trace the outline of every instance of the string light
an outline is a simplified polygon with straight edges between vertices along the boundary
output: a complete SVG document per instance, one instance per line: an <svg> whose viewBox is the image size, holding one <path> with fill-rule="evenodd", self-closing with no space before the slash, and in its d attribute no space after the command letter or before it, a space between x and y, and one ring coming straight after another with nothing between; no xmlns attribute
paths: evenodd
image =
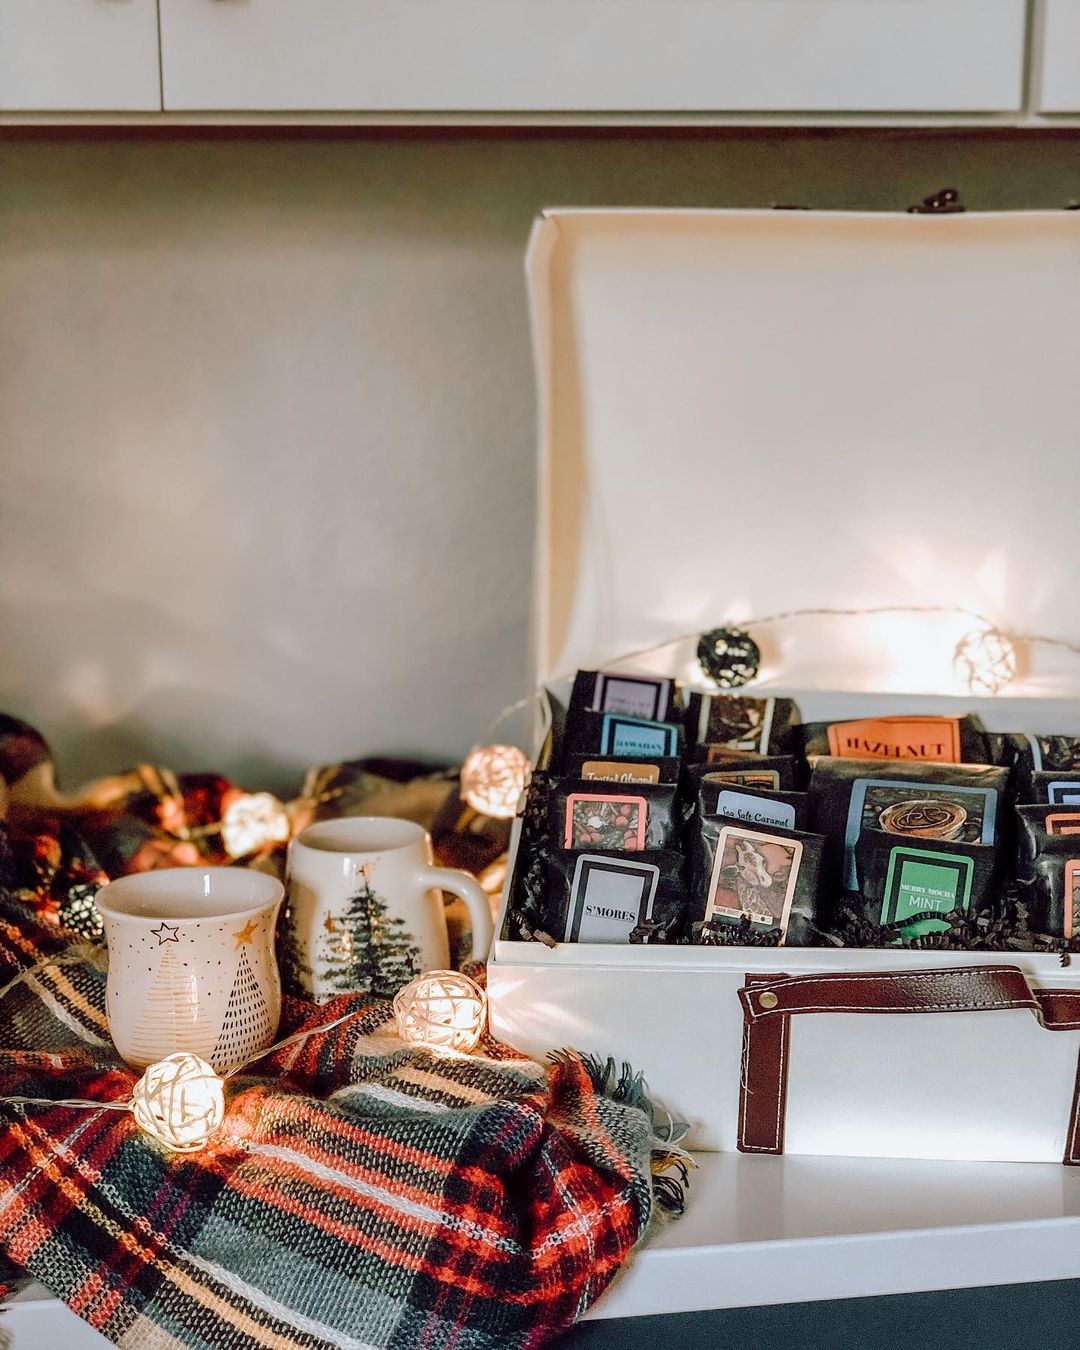
<svg viewBox="0 0 1080 1350"><path fill-rule="evenodd" d="M224 1119L224 1081L206 1061L191 1053L179 1052L149 1066L134 1087L130 1104L136 1122L141 1129L173 1152L195 1152L205 1147Z"/></svg>
<svg viewBox="0 0 1080 1350"><path fill-rule="evenodd" d="M487 1022L487 997L484 989L463 973L443 970L422 974L397 993L393 1003L399 1034L408 1045L467 1053L474 1049L482 1037Z"/></svg>
<svg viewBox="0 0 1080 1350"><path fill-rule="evenodd" d="M818 607L794 609L747 620L739 627L690 632L627 652L604 663L607 668L659 654L670 648L693 641L698 641L699 667L705 682L714 688L735 687L750 680L737 678L725 684L723 671L719 680L710 676L707 659L702 659L701 646L721 636L727 645L744 639L756 648L749 631L793 619L812 617L866 617L892 614L967 617L979 626L962 636L954 651L953 667L957 677L966 683L970 692L976 695L998 694L1014 681L1021 664L1021 652L1024 647L1045 646L1080 655L1080 642L1034 634L1016 634L1003 631L982 613L961 607L934 605L888 605L871 607Z"/></svg>
<svg viewBox="0 0 1080 1350"><path fill-rule="evenodd" d="M511 819L516 813L520 799L527 785L531 771L531 764L527 756L515 746L502 744L475 747L466 758L461 771L461 795L468 805L480 814L497 819Z"/></svg>
<svg viewBox="0 0 1080 1350"><path fill-rule="evenodd" d="M1015 680L1018 668L1018 658L1015 645L1007 635L992 627L982 631L968 633L958 642L954 655L954 667L959 678L964 679L973 694L995 696Z"/></svg>
<svg viewBox="0 0 1080 1350"><path fill-rule="evenodd" d="M319 1034L327 1033L368 1010L366 1005L350 1010L331 1021L297 1031L270 1046L253 1053L221 1074L196 1054L179 1051L147 1067L127 1100L113 1101L0 1094L0 1104L27 1105L130 1112L141 1130L171 1152L192 1153L205 1148L225 1119L224 1084L253 1063ZM449 970L425 974L404 987L394 999L393 1009L403 1041L414 1046L467 1052L476 1047L487 1023L486 991L466 976ZM38 962L20 972L0 988L0 997L46 968L99 961L103 948L90 946Z"/></svg>
<svg viewBox="0 0 1080 1350"><path fill-rule="evenodd" d="M758 673L760 662L760 650L748 633L740 629L722 628L703 633L697 644L697 657L702 671L718 688L725 689L740 687L752 681Z"/></svg>
<svg viewBox="0 0 1080 1350"><path fill-rule="evenodd" d="M222 816L220 831L225 851L234 859L271 849L278 844L289 841L291 830L290 819L283 804L271 793L262 792L242 795L230 802Z"/></svg>

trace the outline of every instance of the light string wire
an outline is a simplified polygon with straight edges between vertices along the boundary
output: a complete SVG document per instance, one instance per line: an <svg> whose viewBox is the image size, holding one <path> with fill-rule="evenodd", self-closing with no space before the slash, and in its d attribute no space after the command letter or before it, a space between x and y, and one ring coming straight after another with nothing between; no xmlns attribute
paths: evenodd
<svg viewBox="0 0 1080 1350"><path fill-rule="evenodd" d="M723 622L740 631L749 631L754 628L798 618L811 617L868 617L887 614L928 614L961 616L969 618L991 631L1019 642L1051 646L1080 654L1080 642L1035 634L1013 633L1002 629L985 615L968 607L935 605L885 605L864 608L854 607L814 607L794 609L745 620L727 620ZM712 629L699 627L693 631L624 653L605 662L606 666L654 654L667 648L697 639Z"/></svg>
<svg viewBox="0 0 1080 1350"><path fill-rule="evenodd" d="M861 607L820 606L790 609L744 620L730 619L621 653L600 663L599 668L605 671L701 638L711 631L726 626L742 632L795 619L814 617L870 617L890 614L963 616L982 626L986 633L999 635L1015 643L1046 646L1080 655L1080 642L1040 634L1013 633L1001 628L983 613L967 606L925 605L888 605ZM528 696L506 706L488 726L480 745L489 741L497 730L511 715L542 700L546 689L540 684ZM552 677L551 682L560 682L573 678L575 672L571 671Z"/></svg>
<svg viewBox="0 0 1080 1350"><path fill-rule="evenodd" d="M354 1008L329 1022L295 1032L268 1047L249 1056L219 1076L224 1083L234 1077L250 1064L313 1036L335 1029L368 1009L366 1004L363 1008ZM104 1101L89 1099L44 1097L0 1094L0 1104L59 1106L122 1111L131 1111L135 1104L132 1096L122 1101ZM19 984L45 969L84 962L92 948L83 947L80 951L45 959L23 970L0 989L0 999Z"/></svg>
<svg viewBox="0 0 1080 1350"><path fill-rule="evenodd" d="M499 727L512 715L535 704L543 695L543 686L538 686L531 694L512 703L503 708L487 726L480 740L476 744L482 745L491 741Z"/></svg>

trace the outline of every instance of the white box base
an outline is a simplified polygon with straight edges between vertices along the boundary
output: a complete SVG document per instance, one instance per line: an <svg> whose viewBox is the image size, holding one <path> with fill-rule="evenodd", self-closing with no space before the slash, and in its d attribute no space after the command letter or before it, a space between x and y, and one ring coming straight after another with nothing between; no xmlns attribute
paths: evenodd
<svg viewBox="0 0 1080 1350"><path fill-rule="evenodd" d="M587 1317L612 1318L1080 1278L1080 1171L1049 1165L955 1163L813 1158L773 1158L703 1154L692 1177L686 1213L681 1219L659 1226L621 1272Z"/></svg>

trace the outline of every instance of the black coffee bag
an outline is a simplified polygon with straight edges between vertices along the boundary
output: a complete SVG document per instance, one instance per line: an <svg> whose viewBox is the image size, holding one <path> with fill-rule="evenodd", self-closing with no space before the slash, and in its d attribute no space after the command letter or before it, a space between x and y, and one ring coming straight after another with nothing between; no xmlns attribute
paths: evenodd
<svg viewBox="0 0 1080 1350"><path fill-rule="evenodd" d="M708 772L697 777L694 810L699 814L723 815L758 827L777 827L796 830L806 830L809 817L807 793L758 788L730 782L725 776Z"/></svg>
<svg viewBox="0 0 1080 1350"><path fill-rule="evenodd" d="M572 754L602 755L622 759L657 759L681 757L683 745L682 726L675 723L634 718L628 715L585 710L569 713L558 757L559 766L565 765Z"/></svg>
<svg viewBox="0 0 1080 1350"><path fill-rule="evenodd" d="M791 754L795 747L795 728L799 718L798 706L790 699L690 692L687 698L686 726L688 741L692 744L713 744L764 755Z"/></svg>
<svg viewBox="0 0 1080 1350"><path fill-rule="evenodd" d="M1031 775L1031 793L1033 802L1062 806L1070 806L1080 804L1080 772L1072 772L1061 770L1036 770Z"/></svg>
<svg viewBox="0 0 1080 1350"><path fill-rule="evenodd" d="M588 670L581 670L576 675L570 701L570 713L589 712L621 714L649 721L675 720L678 716L676 684L668 678L638 674Z"/></svg>
<svg viewBox="0 0 1080 1350"><path fill-rule="evenodd" d="M897 942L951 929L951 916L992 915L996 909L998 889L997 855L993 846L946 841L902 840L895 834L869 828L861 833L857 846L857 868L861 885L860 908L867 919L895 934Z"/></svg>
<svg viewBox="0 0 1080 1350"><path fill-rule="evenodd" d="M1023 804L1032 804L1037 800L1033 780L1034 773L1045 773L1051 775L1047 782L1058 780L1080 771L1080 737L1060 735L1035 735L1019 732L987 733L993 762L1010 765L1014 770L1016 800Z"/></svg>
<svg viewBox="0 0 1080 1350"><path fill-rule="evenodd" d="M679 783L681 761L674 757L666 757L650 759L625 759L617 756L572 752L564 757L564 771L569 776L597 782L616 782L624 784L640 784Z"/></svg>
<svg viewBox="0 0 1080 1350"><path fill-rule="evenodd" d="M794 756L768 756L730 750L729 746L699 745L693 751L694 761L705 766L708 771L724 774L729 781L752 786L793 791L799 783L799 763Z"/></svg>
<svg viewBox="0 0 1080 1350"><path fill-rule="evenodd" d="M980 720L974 715L954 716L899 715L848 721L807 723L800 728L804 753L808 756L830 756L853 760L924 761L946 763L990 763L991 757L987 734Z"/></svg>
<svg viewBox="0 0 1080 1350"><path fill-rule="evenodd" d="M637 854L621 854L583 849L553 849L547 860L548 902L547 932L559 942L614 943L672 940L684 925L687 901L682 854L671 851L648 851Z"/></svg>
<svg viewBox="0 0 1080 1350"><path fill-rule="evenodd" d="M550 782L548 804L549 845L553 848L586 848L596 851L639 852L677 847L680 823L676 810L677 787L673 784L621 784L562 778Z"/></svg>
<svg viewBox="0 0 1080 1350"><path fill-rule="evenodd" d="M982 843L994 848L998 843L1009 770L1000 766L847 759L822 756L813 761L809 795L811 829L826 836L824 881L829 890L854 892L860 889L856 850L859 837L867 829L881 830L908 841Z"/></svg>
<svg viewBox="0 0 1080 1350"><path fill-rule="evenodd" d="M1021 884L1032 884L1035 879L1035 864L1038 857L1053 841L1080 835L1080 806L1038 804L1017 806L1016 810L1017 832L1017 856L1016 877Z"/></svg>
<svg viewBox="0 0 1080 1350"><path fill-rule="evenodd" d="M1035 860L1033 884L1022 889L1022 897L1027 903L1030 928L1038 932L1061 938L1070 939L1080 935L1080 838L1065 836L1048 841Z"/></svg>
<svg viewBox="0 0 1080 1350"><path fill-rule="evenodd" d="M778 828L755 828L728 817L706 815L698 818L692 848L691 921L696 941L715 926L746 926L754 933L782 931L782 941L790 945L808 945L814 937L818 909L819 881L823 840L816 834Z"/></svg>

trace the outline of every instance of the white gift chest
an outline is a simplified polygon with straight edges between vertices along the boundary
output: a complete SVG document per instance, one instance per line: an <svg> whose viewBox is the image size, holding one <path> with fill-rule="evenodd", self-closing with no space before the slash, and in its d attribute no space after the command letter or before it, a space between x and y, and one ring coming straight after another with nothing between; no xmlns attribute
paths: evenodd
<svg viewBox="0 0 1080 1350"><path fill-rule="evenodd" d="M1080 215L1069 213L924 216L762 212L550 211L535 226L528 263L540 399L540 478L536 586L536 679L564 700L567 674L687 633L793 609L967 608L1013 632L1076 636L1073 554L1080 477L1075 404L1080 355ZM500 923L488 970L494 1033L536 1056L566 1045L631 1061L661 1100L692 1123L690 1142L700 1149L970 1160L1080 1161L1075 1084L1080 1037L1080 970L1048 955L536 944L507 940ZM990 729L1080 732L1080 661L1059 649L1022 645L1025 666L1011 689L992 700L959 697L952 650L974 621L956 613L822 615L764 627L762 678L747 692L795 696L806 720L894 711L978 711ZM652 668L681 677L689 672L694 644L675 643Z"/></svg>

